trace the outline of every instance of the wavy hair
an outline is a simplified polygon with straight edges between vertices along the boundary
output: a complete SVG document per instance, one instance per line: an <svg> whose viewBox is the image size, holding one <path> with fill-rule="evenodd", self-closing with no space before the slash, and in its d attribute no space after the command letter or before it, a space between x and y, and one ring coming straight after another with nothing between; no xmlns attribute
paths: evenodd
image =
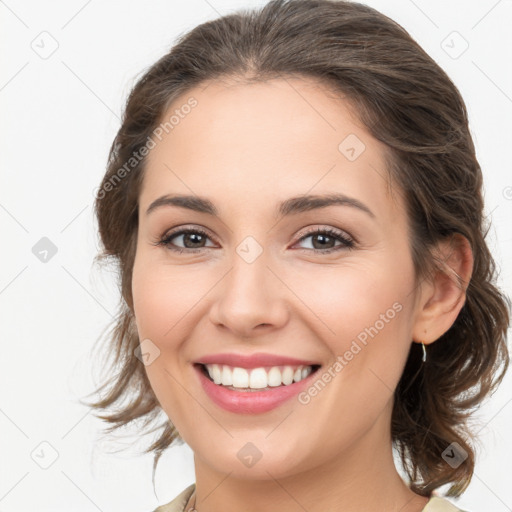
<svg viewBox="0 0 512 512"><path fill-rule="evenodd" d="M89 406L108 413L96 416L110 423L109 432L140 418L146 427L161 411L142 364L133 353L140 343L134 325L131 283L138 227L138 199L144 172L145 158L129 160L141 153L173 100L206 81L229 78L246 84L282 77L307 77L328 85L347 99L371 134L389 148L388 174L395 187L403 192L409 218L411 252L418 281L438 265L435 255L435 243L459 233L468 239L474 258L473 274L466 288L466 301L453 325L439 340L429 346L427 363L421 364L420 344L413 342L403 373L395 391L391 430L393 446L397 449L413 490L424 497L442 485L450 484L447 496L459 496L470 483L475 464L474 435L468 423L469 416L500 383L510 363L506 340L510 301L497 289L495 264L485 240L488 229L483 213L482 176L468 124L467 111L461 95L447 75L399 24L372 8L355 2L330 0L273 0L257 10L242 10L202 24L178 38L172 48L143 74L129 94L119 130L110 149L108 166L96 198L95 207L102 247L95 261L112 261L117 268L122 301L107 341L113 375L96 390L105 395ZM170 420L160 425L161 435L145 451L154 453L153 476L159 459L166 448L182 439ZM454 441L469 454L461 465L453 469L440 455Z"/></svg>

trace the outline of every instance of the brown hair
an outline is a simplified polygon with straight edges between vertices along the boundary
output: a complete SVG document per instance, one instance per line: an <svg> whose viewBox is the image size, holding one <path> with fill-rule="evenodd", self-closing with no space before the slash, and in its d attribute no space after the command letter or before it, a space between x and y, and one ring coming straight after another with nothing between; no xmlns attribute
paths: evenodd
<svg viewBox="0 0 512 512"><path fill-rule="evenodd" d="M334 88L352 102L359 116L372 135L389 147L388 174L404 193L409 216L411 252L419 283L437 263L433 252L436 242L457 233L467 238L474 255L473 275L467 286L465 304L453 325L440 339L428 347L428 361L421 365L420 344L412 343L405 369L396 389L392 421L392 439L415 492L428 496L433 489L451 483L447 496L459 496L468 486L474 470L473 436L467 421L471 412L499 385L510 362L505 338L509 321L508 302L495 285L495 264L484 239L488 229L483 216L482 177L469 129L466 109L460 93L442 69L425 52L400 25L372 8L359 3L329 0L275 0L256 11L240 11L200 25L178 39L176 45L142 76L129 95L121 125L110 150L108 166L95 205L103 249L97 260L113 260L119 270L122 300L119 315L109 336L109 353L116 373L97 390L109 389L104 397L90 406L104 410L123 402L116 412L97 416L111 423L109 432L140 418L146 427L162 410L151 388L143 365L133 353L140 342L134 325L131 284L138 225L138 199L146 159L142 158L126 171L126 164L148 142L173 99L206 81L229 78L248 84L282 76L313 78ZM159 457L168 446L182 439L170 421L163 422L161 436L145 451L154 453L153 477ZM469 454L464 463L453 469L440 455L454 441Z"/></svg>

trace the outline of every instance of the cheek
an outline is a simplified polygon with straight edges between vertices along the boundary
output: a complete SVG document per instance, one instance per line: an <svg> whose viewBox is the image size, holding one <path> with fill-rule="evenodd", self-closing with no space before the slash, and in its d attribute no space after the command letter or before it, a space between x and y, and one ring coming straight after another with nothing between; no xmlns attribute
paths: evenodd
<svg viewBox="0 0 512 512"><path fill-rule="evenodd" d="M329 344L336 353L348 348L346 342L358 338L363 344L366 339L371 339L378 335L384 338L386 333L395 332L409 315L405 311L409 304L411 287L408 283L412 277L405 267L398 277L391 267L377 261L364 264L347 264L339 268L317 268L309 271L305 274L293 276L289 274L289 281L298 297L304 298L304 302L310 311L309 316L317 325L322 327L323 339L330 339ZM308 276L305 280L304 275Z"/></svg>
<svg viewBox="0 0 512 512"><path fill-rule="evenodd" d="M170 345L175 337L174 333L183 329L195 307L199 305L211 286L204 271L200 272L191 268L183 269L175 268L162 264L153 264L140 258L134 265L132 281L132 289L135 313L140 337L154 339L159 344Z"/></svg>
<svg viewBox="0 0 512 512"><path fill-rule="evenodd" d="M353 397L357 397L354 407L359 410L362 402L367 401L370 410L384 405L400 378L411 343L413 300L412 290L414 274L407 262L397 263L377 261L364 265L348 265L342 269L323 269L309 273L309 279L296 279L292 287L299 297L307 297L306 304L313 314L309 314L317 336L330 351L332 359L331 369L333 388L337 389L335 395L350 403Z"/></svg>
<svg viewBox="0 0 512 512"><path fill-rule="evenodd" d="M153 264L147 259L139 258L134 265L132 280L132 288L135 316L140 341L150 340L151 351L159 354L149 365L145 365L145 370L155 396L182 438L186 440L183 434L191 430L185 422L189 416L190 396L181 384L190 378L186 357L180 347L185 344L190 332L194 329L195 307L199 307L201 298L205 296L208 289L207 283L201 286L202 280L194 280L193 272L183 271L164 265Z"/></svg>

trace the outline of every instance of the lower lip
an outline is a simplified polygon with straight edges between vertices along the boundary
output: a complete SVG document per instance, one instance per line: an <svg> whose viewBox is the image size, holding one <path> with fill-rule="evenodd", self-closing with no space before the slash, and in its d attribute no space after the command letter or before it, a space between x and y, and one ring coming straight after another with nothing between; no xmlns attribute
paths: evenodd
<svg viewBox="0 0 512 512"><path fill-rule="evenodd" d="M224 386L216 384L204 375L201 365L193 365L199 376L201 384L206 393L212 401L222 408L231 412L239 413L252 414L263 413L272 410L298 394L309 385L310 381L317 371L313 372L307 377L299 382L295 382L289 385L272 388L266 391L253 391L249 392L235 391Z"/></svg>

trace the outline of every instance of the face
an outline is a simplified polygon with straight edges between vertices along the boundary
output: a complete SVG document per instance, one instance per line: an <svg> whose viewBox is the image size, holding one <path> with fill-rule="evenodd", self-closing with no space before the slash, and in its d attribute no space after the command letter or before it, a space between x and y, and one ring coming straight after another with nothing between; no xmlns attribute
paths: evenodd
<svg viewBox="0 0 512 512"><path fill-rule="evenodd" d="M415 279L403 200L397 191L391 196L387 187L384 148L354 116L349 104L312 80L278 79L254 86L216 82L197 88L175 101L164 117L166 121L193 96L198 103L156 142L148 157L139 203L139 227L132 288L137 329L150 354L145 370L162 408L205 467L244 478L267 479L269 473L277 478L324 466L335 460L349 460L364 451L387 450L393 393L401 375L411 343L415 316ZM198 363L213 355L221 355L219 370L228 379L236 373L239 387L257 366L267 369L266 377L306 377L289 385L269 385L264 391L238 391L209 380ZM276 359L248 361L239 357L265 353ZM176 200L176 196L191 196L194 201ZM247 463L251 456L261 457L256 464ZM259 372L250 383L257 386ZM306 372L296 371L302 362Z"/></svg>

